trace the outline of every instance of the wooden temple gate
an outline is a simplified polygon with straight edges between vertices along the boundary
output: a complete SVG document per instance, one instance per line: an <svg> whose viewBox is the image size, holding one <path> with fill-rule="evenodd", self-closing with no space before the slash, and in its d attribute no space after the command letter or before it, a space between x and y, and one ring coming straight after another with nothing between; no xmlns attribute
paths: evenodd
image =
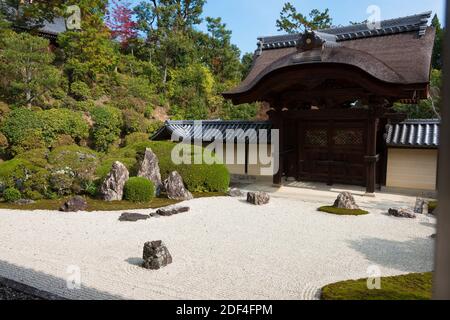
<svg viewBox="0 0 450 320"><path fill-rule="evenodd" d="M384 183L386 172L386 147L383 136L387 122L402 120L405 116L392 111L393 102L401 100L413 103L428 97L431 57L435 34L434 29L427 26L430 13L416 15L382 22L380 29L370 29L366 24L316 31L308 31L302 34L260 38L253 65L247 78L236 88L222 94L227 99L231 99L235 105L260 101L269 102L271 109L268 114L274 128L279 130L280 143L279 170L274 177L274 184L281 185L284 177L293 177L300 181L318 181L330 184L339 183L365 186L369 194L375 192L376 188Z"/></svg>

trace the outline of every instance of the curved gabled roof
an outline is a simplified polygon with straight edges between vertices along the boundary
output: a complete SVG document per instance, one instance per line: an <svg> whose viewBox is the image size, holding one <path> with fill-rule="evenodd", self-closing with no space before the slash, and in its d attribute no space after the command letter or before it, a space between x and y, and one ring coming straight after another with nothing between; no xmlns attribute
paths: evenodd
<svg viewBox="0 0 450 320"><path fill-rule="evenodd" d="M258 49L255 54L252 68L246 79L237 87L223 94L225 98L230 98L236 103L250 102L244 96L254 88L263 79L267 79L271 73L281 69L302 64L324 64L331 63L345 65L365 71L369 75L382 82L398 85L423 85L420 87L425 93L428 85L431 66L431 60L435 33L433 28L426 26L431 12L402 18L381 21L379 29L371 29L365 24L312 32L314 39L318 39L317 47L311 48L303 42L306 34L299 34L259 38Z"/></svg>

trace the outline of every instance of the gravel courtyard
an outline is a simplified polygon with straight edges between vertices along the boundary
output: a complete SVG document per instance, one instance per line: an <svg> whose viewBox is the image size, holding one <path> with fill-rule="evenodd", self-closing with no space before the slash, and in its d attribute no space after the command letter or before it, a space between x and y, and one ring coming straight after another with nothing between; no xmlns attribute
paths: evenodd
<svg viewBox="0 0 450 320"><path fill-rule="evenodd" d="M429 237L435 233L435 218L423 215L414 220L392 218L383 213L391 205L401 206L414 204L414 198L403 197L395 202L390 198L356 198L361 207L371 212L368 216L352 217L335 216L315 211L320 206L332 203L335 194L315 191L315 197L288 196L282 193L274 195L269 205L258 207L246 204L244 199L228 198L209 198L192 200L186 203L192 211L177 216L156 218L134 223L117 221L121 213L65 213L38 211L32 212L0 210L0 276L14 280L71 299L315 299L321 286L338 281L368 277L367 269L371 266L378 266L383 276L432 271L434 241ZM140 268L143 243L153 240L164 240L173 257L174 263L160 271L148 271ZM68 290L67 278L73 276L78 267L81 272L81 289ZM150 213L152 210L134 210L130 212Z"/></svg>

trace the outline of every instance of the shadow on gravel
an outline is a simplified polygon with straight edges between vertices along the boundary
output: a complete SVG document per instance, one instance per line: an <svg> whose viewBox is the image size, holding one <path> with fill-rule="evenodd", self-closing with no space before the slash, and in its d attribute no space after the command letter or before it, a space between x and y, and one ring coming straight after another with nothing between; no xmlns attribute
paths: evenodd
<svg viewBox="0 0 450 320"><path fill-rule="evenodd" d="M355 250L365 255L366 259L375 265L382 267L395 269L406 272L427 272L432 271L434 258L434 241L430 238L418 238L403 242L399 241L395 241L376 238L364 238L366 239L348 241L350 247Z"/></svg>
<svg viewBox="0 0 450 320"><path fill-rule="evenodd" d="M17 282L14 289L21 291L30 291L25 294L33 295L45 300L73 299L74 300L121 300L125 298L92 288L81 285L81 289L70 290L67 286L67 279L60 278L38 271L6 262L0 260L0 280L3 276L10 286L12 283ZM56 290L50 288L57 288Z"/></svg>

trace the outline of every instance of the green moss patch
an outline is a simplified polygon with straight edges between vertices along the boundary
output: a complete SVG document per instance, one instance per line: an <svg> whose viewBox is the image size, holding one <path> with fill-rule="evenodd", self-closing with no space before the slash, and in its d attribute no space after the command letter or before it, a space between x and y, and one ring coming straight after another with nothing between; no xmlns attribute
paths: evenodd
<svg viewBox="0 0 450 320"><path fill-rule="evenodd" d="M436 209L437 209L438 205L438 201L432 201L430 202L429 203L429 212L430 214L434 214Z"/></svg>
<svg viewBox="0 0 450 320"><path fill-rule="evenodd" d="M324 212L337 215L347 215L356 216L365 215L369 214L369 212L364 210L358 209L357 210L351 209L344 209L338 208L331 206L323 206L318 209L318 211Z"/></svg>
<svg viewBox="0 0 450 320"><path fill-rule="evenodd" d="M381 278L381 289L368 290L367 285L367 279L354 280L341 282L325 286L322 290L321 300L430 300L432 296L432 283L433 273L419 273L393 277Z"/></svg>
<svg viewBox="0 0 450 320"><path fill-rule="evenodd" d="M150 202L138 203L127 201L119 201L109 202L101 200L89 198L86 198L88 206L87 212L100 211L117 211L126 210L149 209L155 209L177 204L179 201L167 199L163 193L161 197L153 198ZM19 205L12 203L0 202L0 209L23 210L33 211L34 210L58 210L64 202L68 200L71 197L67 197L62 199L56 199L52 200L46 199L40 200L28 205ZM194 193L194 198L217 197L226 196L226 193Z"/></svg>

